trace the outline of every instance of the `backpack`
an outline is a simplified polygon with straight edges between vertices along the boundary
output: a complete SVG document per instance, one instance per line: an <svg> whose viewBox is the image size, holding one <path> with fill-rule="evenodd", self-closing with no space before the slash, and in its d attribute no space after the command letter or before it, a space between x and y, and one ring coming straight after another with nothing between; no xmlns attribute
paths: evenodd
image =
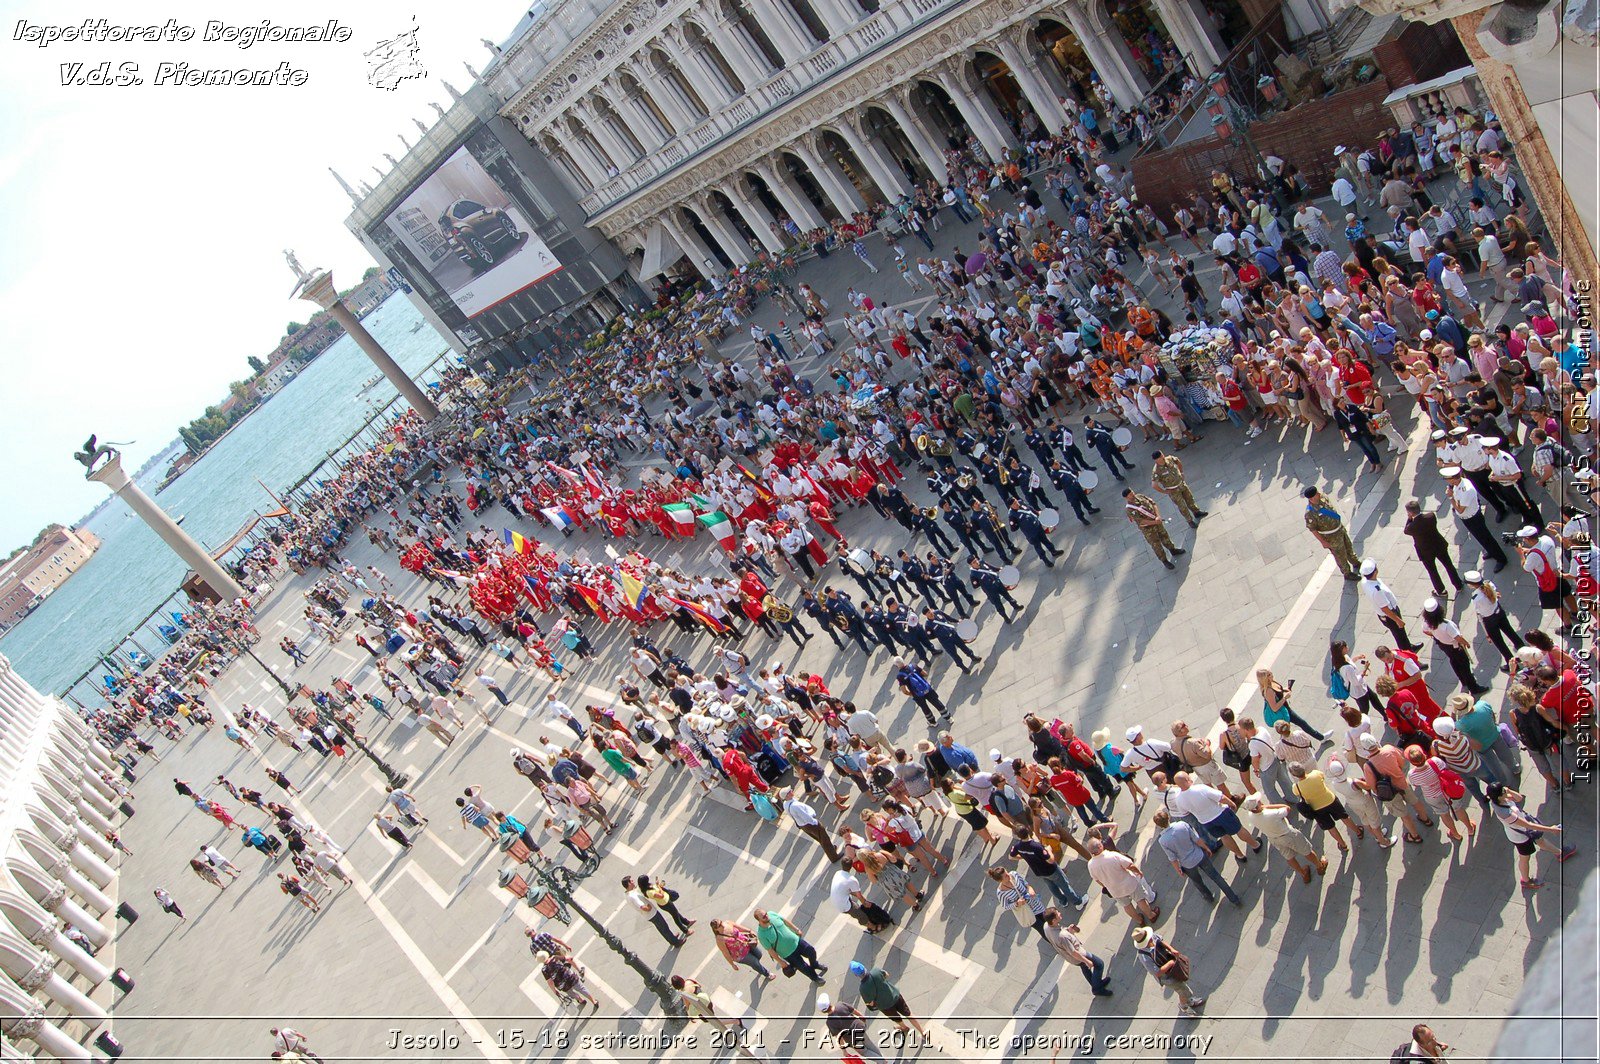
<svg viewBox="0 0 1600 1064"><path fill-rule="evenodd" d="M1430 758L1428 764L1433 768L1448 799L1453 801L1463 798L1466 793L1465 783L1461 776L1447 766L1437 758Z"/></svg>
<svg viewBox="0 0 1600 1064"><path fill-rule="evenodd" d="M1375 780L1373 787L1374 796L1381 802L1387 802L1393 800L1399 793L1392 780L1387 774L1374 772Z"/></svg>
<svg viewBox="0 0 1600 1064"><path fill-rule="evenodd" d="M1351 693L1348 685L1337 668L1331 668L1328 689L1330 696L1339 701L1349 698Z"/></svg>
<svg viewBox="0 0 1600 1064"><path fill-rule="evenodd" d="M1174 752L1168 751L1156 754L1153 744L1147 752L1136 745L1133 749L1148 758L1153 756L1159 763L1159 770L1152 766L1146 766L1147 773L1158 770L1164 772L1169 780L1184 767L1181 761Z"/></svg>

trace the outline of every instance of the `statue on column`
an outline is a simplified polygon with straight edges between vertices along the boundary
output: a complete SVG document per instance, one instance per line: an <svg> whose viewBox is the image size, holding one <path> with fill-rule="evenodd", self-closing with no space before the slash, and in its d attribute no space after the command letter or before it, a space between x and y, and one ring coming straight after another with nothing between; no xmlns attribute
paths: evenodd
<svg viewBox="0 0 1600 1064"><path fill-rule="evenodd" d="M73 456L89 473L93 473L97 465L101 463L102 459L109 460L119 456L118 447L127 445L133 441L117 444L107 443L99 445L97 434L91 434L79 452L75 452Z"/></svg>

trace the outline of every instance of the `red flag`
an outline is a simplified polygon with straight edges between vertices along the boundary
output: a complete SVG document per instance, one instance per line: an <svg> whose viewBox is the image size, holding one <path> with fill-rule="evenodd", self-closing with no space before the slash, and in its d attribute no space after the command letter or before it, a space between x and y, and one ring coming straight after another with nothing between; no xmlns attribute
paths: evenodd
<svg viewBox="0 0 1600 1064"><path fill-rule="evenodd" d="M665 600L685 609L699 621L714 632L720 634L727 630L725 626L702 607L694 602L673 597L669 595L661 595Z"/></svg>

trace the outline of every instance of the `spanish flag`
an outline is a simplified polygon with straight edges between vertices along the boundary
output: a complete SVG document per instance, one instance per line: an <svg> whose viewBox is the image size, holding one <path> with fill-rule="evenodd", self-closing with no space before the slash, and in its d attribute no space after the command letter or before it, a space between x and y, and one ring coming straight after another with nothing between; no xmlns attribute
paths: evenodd
<svg viewBox="0 0 1600 1064"><path fill-rule="evenodd" d="M759 501L769 505L775 497L765 486L759 476L741 463L736 463L735 467L751 484Z"/></svg>
<svg viewBox="0 0 1600 1064"><path fill-rule="evenodd" d="M515 553L522 554L527 553L531 546L529 542L522 534L506 528L503 532L503 541L512 548Z"/></svg>

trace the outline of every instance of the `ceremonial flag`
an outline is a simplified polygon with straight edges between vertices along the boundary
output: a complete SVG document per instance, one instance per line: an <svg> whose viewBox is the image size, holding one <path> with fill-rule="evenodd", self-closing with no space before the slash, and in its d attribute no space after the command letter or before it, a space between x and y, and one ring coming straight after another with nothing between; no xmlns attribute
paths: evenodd
<svg viewBox="0 0 1600 1064"><path fill-rule="evenodd" d="M702 607L692 601L675 598L669 595L663 595L667 601L688 611L694 618L714 632L720 634L727 630L725 626Z"/></svg>
<svg viewBox="0 0 1600 1064"><path fill-rule="evenodd" d="M737 535L737 531L726 513L720 510L699 516L698 520L715 536L725 549L731 549Z"/></svg>
<svg viewBox="0 0 1600 1064"><path fill-rule="evenodd" d="M561 479L570 485L579 486L584 483L584 478L574 470L559 466L555 462L546 460L546 466Z"/></svg>
<svg viewBox="0 0 1600 1064"><path fill-rule="evenodd" d="M503 541L518 554L526 553L529 549L530 545L527 539L522 534L506 528L503 532Z"/></svg>
<svg viewBox="0 0 1600 1064"><path fill-rule="evenodd" d="M741 463L737 463L736 468L750 481L758 499L762 502L770 504L775 496L764 486L758 476Z"/></svg>
<svg viewBox="0 0 1600 1064"><path fill-rule="evenodd" d="M541 508L541 512L555 527L564 531L573 526L575 522L562 506Z"/></svg>
<svg viewBox="0 0 1600 1064"><path fill-rule="evenodd" d="M710 512L712 507L709 498L703 495L692 493L686 496L687 500L692 503L695 509L702 513Z"/></svg>
<svg viewBox="0 0 1600 1064"><path fill-rule="evenodd" d="M694 509L690 503L677 503L663 504L661 508L675 523L680 534L693 536L695 521Z"/></svg>
<svg viewBox="0 0 1600 1064"><path fill-rule="evenodd" d="M604 497L609 491L609 487L598 475L590 464L585 463L583 467L583 479L591 496L595 498Z"/></svg>
<svg viewBox="0 0 1600 1064"><path fill-rule="evenodd" d="M644 584L637 577L625 570L619 570L618 577L623 598L629 606L637 610L648 591Z"/></svg>

